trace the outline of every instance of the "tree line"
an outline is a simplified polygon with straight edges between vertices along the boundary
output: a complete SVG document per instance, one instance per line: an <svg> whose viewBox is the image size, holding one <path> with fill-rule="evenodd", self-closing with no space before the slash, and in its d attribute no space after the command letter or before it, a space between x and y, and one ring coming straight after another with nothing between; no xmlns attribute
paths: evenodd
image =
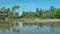
<svg viewBox="0 0 60 34"><path fill-rule="evenodd" d="M46 10L39 8L41 9L38 8L37 7L35 12L29 11L27 12L23 11L21 16L19 17L22 18L34 18L47 19L59 19L60 17L60 8L57 8L53 6L49 6L51 7L47 10Z"/></svg>
<svg viewBox="0 0 60 34"><path fill-rule="evenodd" d="M60 8L57 8L53 6L49 6L51 7L47 10L45 10L40 8L36 8L36 11L32 12L34 11L27 11L29 12L24 11L23 10L22 15L19 16L19 12L17 11L15 11L21 7L18 5L13 6L10 10L10 8L6 8L4 7L0 8L0 18L4 18L7 17L11 19L15 19L24 18L34 18L47 19L60 19Z"/></svg>
<svg viewBox="0 0 60 34"><path fill-rule="evenodd" d="M16 11L19 7L19 5L17 5L13 6L10 10L10 8L6 8L4 7L0 8L0 19L5 19L5 17L12 19L16 19L20 16L17 16L20 14Z"/></svg>

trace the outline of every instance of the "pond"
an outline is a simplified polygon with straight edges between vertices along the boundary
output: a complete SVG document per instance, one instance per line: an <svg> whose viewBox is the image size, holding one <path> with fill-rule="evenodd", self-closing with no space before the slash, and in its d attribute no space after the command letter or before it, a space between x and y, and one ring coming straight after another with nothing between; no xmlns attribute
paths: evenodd
<svg viewBox="0 0 60 34"><path fill-rule="evenodd" d="M21 21L10 21L12 22L4 23L0 23L0 34L60 34L60 22L56 23L29 23Z"/></svg>

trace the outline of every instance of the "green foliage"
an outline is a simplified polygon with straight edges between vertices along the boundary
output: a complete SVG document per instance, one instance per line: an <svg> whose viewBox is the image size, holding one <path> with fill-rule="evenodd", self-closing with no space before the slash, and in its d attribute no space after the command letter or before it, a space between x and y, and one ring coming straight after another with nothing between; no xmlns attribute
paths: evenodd
<svg viewBox="0 0 60 34"><path fill-rule="evenodd" d="M32 18L41 18L41 19L57 19L58 18L58 19L60 18L60 8L57 9L57 8L54 7L54 6L50 6L50 9L49 10L44 10L40 8L40 11L39 8L36 8L36 12L33 13L35 15ZM23 16L23 17L27 17L27 15L30 15L27 13L26 12L23 12L21 16ZM26 13L25 15L24 13ZM30 17L28 16L28 17Z"/></svg>
<svg viewBox="0 0 60 34"><path fill-rule="evenodd" d="M5 18L2 18L6 20L4 21L8 20L6 19L8 18L13 19L20 17L18 15L20 14L15 10L19 8L19 5L16 5L11 8L13 9L2 7L0 10L0 18L3 17ZM7 17L7 18L6 18L6 17Z"/></svg>
<svg viewBox="0 0 60 34"><path fill-rule="evenodd" d="M19 5L16 5L12 7L12 11L14 11L19 8Z"/></svg>
<svg viewBox="0 0 60 34"><path fill-rule="evenodd" d="M16 5L11 8L13 9L2 7L0 10L0 11L2 15L1 17L0 15L0 19L2 17L7 17L11 19L15 19L22 18L33 18L37 19L35 18L46 19L60 19L60 8L57 8L53 6L50 6L49 10L44 10L40 8L41 9L38 8L37 7L35 12L31 11L26 12L24 11L23 11L21 16L19 16L19 13L15 10L19 8L19 5Z"/></svg>
<svg viewBox="0 0 60 34"><path fill-rule="evenodd" d="M7 17L6 16L4 21L7 22L9 21L9 18Z"/></svg>

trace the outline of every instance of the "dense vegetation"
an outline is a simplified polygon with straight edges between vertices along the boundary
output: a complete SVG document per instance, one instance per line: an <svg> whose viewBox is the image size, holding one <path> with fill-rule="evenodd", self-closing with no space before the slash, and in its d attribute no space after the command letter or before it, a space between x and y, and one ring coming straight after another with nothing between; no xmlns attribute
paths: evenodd
<svg viewBox="0 0 60 34"><path fill-rule="evenodd" d="M14 6L11 8L12 9L3 7L0 9L0 19L10 18L11 19L15 19L19 17L18 15L20 14L15 10L19 8L19 6L17 5Z"/></svg>
<svg viewBox="0 0 60 34"><path fill-rule="evenodd" d="M34 12L31 11L27 12L23 11L22 16L21 14L20 18L34 18L47 19L59 19L60 17L60 8L57 8L53 6L50 6L49 10L47 10L36 8L36 11Z"/></svg>
<svg viewBox="0 0 60 34"><path fill-rule="evenodd" d="M24 11L23 10L22 15L18 16L20 14L15 10L19 8L19 5L16 5L11 8L12 9L3 7L0 9L0 20L2 18L6 18L7 17L11 19L15 19L22 18L33 18L46 19L60 19L60 8L57 8L53 6L50 6L49 10L45 10L40 8L41 9L37 8L36 7L36 11L32 12L34 11L27 11L29 12Z"/></svg>

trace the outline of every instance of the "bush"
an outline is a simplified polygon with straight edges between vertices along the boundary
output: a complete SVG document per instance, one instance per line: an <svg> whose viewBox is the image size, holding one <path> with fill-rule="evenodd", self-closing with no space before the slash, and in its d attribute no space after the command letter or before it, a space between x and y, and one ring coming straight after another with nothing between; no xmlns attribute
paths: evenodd
<svg viewBox="0 0 60 34"><path fill-rule="evenodd" d="M8 22L9 21L8 17L5 17L5 20L3 21Z"/></svg>

